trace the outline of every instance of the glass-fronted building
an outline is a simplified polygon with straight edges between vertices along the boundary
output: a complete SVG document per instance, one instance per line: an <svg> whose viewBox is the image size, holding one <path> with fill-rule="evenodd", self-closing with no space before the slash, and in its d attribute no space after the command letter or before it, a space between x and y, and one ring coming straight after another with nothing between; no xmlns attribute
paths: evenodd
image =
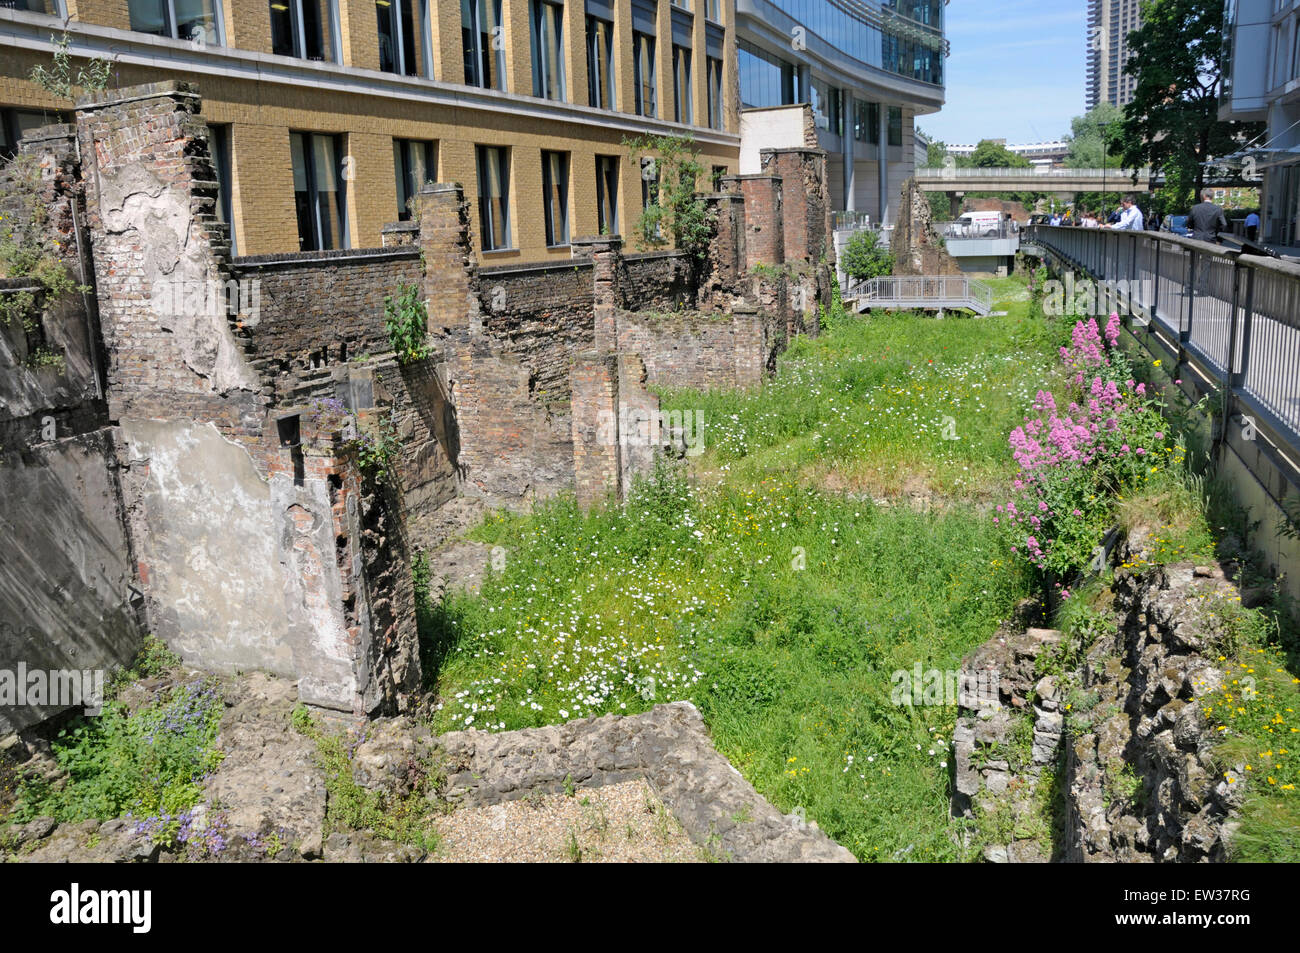
<svg viewBox="0 0 1300 953"><path fill-rule="evenodd" d="M944 0L737 0L737 50L742 120L741 172L756 172L759 147L799 144L788 140L799 133L781 108L806 103L812 107L817 145L828 151L834 208L865 213L875 222L891 222L900 187L915 167L915 117L938 111L944 100L944 68L949 46L944 36Z"/></svg>

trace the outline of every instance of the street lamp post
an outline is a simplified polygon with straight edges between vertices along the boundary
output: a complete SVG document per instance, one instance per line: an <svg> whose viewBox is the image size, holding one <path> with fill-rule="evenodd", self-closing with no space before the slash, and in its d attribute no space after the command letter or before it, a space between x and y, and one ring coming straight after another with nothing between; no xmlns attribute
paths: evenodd
<svg viewBox="0 0 1300 953"><path fill-rule="evenodd" d="M1103 121L1097 123L1101 132L1102 144L1102 180L1101 203L1103 210L1103 217L1108 220L1109 216L1104 213L1106 202L1105 196L1106 192L1106 179L1108 146L1107 129L1110 123Z"/></svg>

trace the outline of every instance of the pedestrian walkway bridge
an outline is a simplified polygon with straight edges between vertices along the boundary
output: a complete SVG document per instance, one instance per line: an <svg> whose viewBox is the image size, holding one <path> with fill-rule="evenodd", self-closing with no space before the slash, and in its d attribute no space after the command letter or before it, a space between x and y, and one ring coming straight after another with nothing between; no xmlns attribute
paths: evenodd
<svg viewBox="0 0 1300 953"><path fill-rule="evenodd" d="M982 316L990 314L992 310L992 288L985 283L967 276L889 276L850 281L842 298L858 312L877 309L941 311L946 310L966 310Z"/></svg>

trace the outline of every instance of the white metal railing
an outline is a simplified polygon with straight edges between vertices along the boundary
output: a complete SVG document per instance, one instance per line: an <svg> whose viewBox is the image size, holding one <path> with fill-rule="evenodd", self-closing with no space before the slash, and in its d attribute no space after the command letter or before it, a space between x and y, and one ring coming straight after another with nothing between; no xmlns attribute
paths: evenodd
<svg viewBox="0 0 1300 953"><path fill-rule="evenodd" d="M1122 182L1136 174L1140 177L1149 175L1149 169L1104 169L1054 168L1040 166L1028 168L998 167L963 167L919 168L914 171L917 179L1003 178L1049 178L1114 180L1117 190L1122 190Z"/></svg>
<svg viewBox="0 0 1300 953"><path fill-rule="evenodd" d="M907 309L968 308L984 315L992 311L992 288L985 283L967 276L946 276L886 276L851 281L843 297L856 300L859 310L873 307Z"/></svg>

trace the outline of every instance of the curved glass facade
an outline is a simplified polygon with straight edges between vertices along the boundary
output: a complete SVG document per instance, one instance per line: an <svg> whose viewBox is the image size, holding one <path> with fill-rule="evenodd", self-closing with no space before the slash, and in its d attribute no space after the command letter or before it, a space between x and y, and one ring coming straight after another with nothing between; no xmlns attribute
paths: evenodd
<svg viewBox="0 0 1300 953"><path fill-rule="evenodd" d="M862 63L926 83L942 86L945 43L942 34L943 0L885 0L881 2L866 0L769 0L773 5L787 14L804 28L847 56Z"/></svg>

